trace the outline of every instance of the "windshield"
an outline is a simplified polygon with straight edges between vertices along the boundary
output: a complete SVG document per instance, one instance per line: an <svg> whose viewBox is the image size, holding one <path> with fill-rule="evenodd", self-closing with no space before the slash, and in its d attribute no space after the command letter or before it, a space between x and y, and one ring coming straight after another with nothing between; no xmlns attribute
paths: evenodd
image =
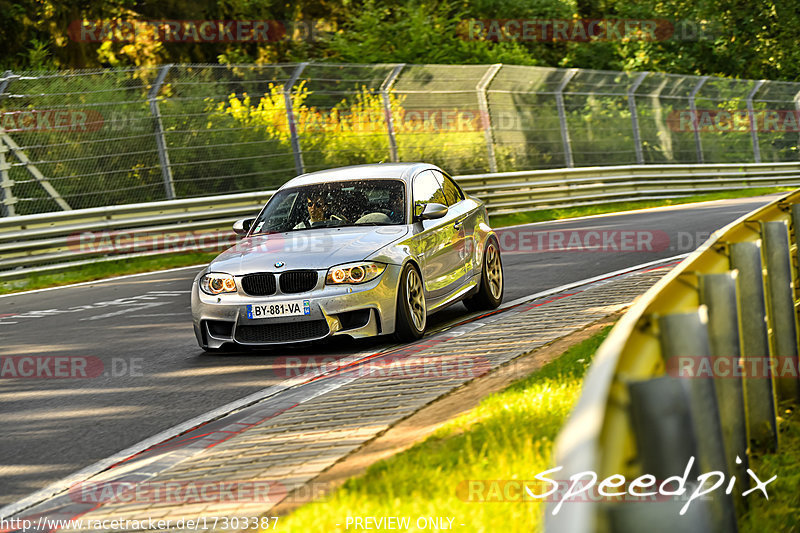
<svg viewBox="0 0 800 533"><path fill-rule="evenodd" d="M406 205L405 185L401 180L384 179L382 180L358 180L315 184L281 190L272 197L254 224L253 234L283 232L324 227L388 225L406 224Z"/></svg>

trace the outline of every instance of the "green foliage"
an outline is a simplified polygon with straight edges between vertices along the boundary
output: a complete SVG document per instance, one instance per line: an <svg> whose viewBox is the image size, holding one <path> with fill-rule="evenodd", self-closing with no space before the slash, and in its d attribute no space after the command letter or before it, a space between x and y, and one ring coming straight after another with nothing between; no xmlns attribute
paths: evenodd
<svg viewBox="0 0 800 533"><path fill-rule="evenodd" d="M333 36L328 44L328 49L339 61L358 63L380 63L384 62L470 64L505 63L535 65L538 61L531 56L517 43L499 43L495 45L464 38L465 30L463 22L468 19L466 11L458 9L457 5L446 2L412 2L391 8L368 0L361 9L342 25L342 29Z"/></svg>
<svg viewBox="0 0 800 533"><path fill-rule="evenodd" d="M750 467L763 481L777 475L775 480L767 486L769 499L764 498L761 492L757 491L746 498L750 506L746 515L740 522L739 530L745 533L755 533L763 531L786 532L795 532L798 528L798 518L797 514L800 509L800 470L796 467L800 461L800 409L795 405L785 403L778 408L779 439L780 447L779 453L751 458Z"/></svg>
<svg viewBox="0 0 800 533"><path fill-rule="evenodd" d="M389 160L389 143L381 97L364 86L351 96L342 99L328 109L308 104L313 94L302 81L293 92L293 111L306 167L310 170ZM403 107L401 98L391 94L390 105L394 120L399 155L401 160L410 161L446 162L449 171L456 173L487 168L485 138L482 131L463 132L439 127L428 128L425 124L404 119L407 112ZM269 148L277 153L291 153L289 126L285 118L285 103L282 86L270 85L269 91L256 101L246 94L242 96L231 95L226 102L218 103L208 121L210 129L216 129L224 123L235 131L245 128L247 136L275 141ZM235 124L227 123L232 118Z"/></svg>
<svg viewBox="0 0 800 533"><path fill-rule="evenodd" d="M88 3L71 0L0 0L0 67L20 70L40 68L80 68L111 65L151 65L161 63L237 63L253 61L267 63L301 61L476 64L496 63L619 70L644 70L691 74L720 75L739 78L795 80L800 74L800 50L796 45L796 29L800 21L800 4L791 0L704 0L697 2L685 0L393 0L304 0L295 2L236 0L213 2L202 0L168 0L148 4L131 0L104 0ZM281 20L291 24L313 20L315 27L314 39L293 37L273 42L247 43L162 43L140 39L135 42L81 42L70 37L69 26L79 21L122 20ZM568 20L590 18L656 20L663 28L677 28L675 33L656 40L627 39L590 42L545 42L533 40L502 40L495 42L468 38L467 22L476 19L553 19ZM694 27L704 28L699 36L692 35Z"/></svg>

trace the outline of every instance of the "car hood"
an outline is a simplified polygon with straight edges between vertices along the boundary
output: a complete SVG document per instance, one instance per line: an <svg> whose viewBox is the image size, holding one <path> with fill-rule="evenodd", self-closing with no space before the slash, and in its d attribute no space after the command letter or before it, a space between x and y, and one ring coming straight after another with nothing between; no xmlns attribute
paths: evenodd
<svg viewBox="0 0 800 533"><path fill-rule="evenodd" d="M374 227L356 227L312 229L249 237L244 239L218 256L209 266L207 270L238 275L255 272L302 269L323 270L335 265L364 259L380 249L404 237L409 231L407 226L378 226ZM276 267L276 263L283 263L281 267Z"/></svg>

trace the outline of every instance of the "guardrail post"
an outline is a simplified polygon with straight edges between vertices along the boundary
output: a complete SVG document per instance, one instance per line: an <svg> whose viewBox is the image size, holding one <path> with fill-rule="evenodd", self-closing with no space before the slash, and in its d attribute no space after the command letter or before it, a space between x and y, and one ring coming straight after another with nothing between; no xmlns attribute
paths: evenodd
<svg viewBox="0 0 800 533"><path fill-rule="evenodd" d="M555 93L557 108L559 118L562 141L566 166L571 168L574 167L574 163L565 111L563 91L569 82L577 73L579 69L569 69L565 74Z"/></svg>
<svg viewBox="0 0 800 533"><path fill-rule="evenodd" d="M291 143L294 156L295 166L297 174L299 175L304 173L304 164L297 128L296 122L293 110L293 102L291 92L294 85L308 64L308 62L299 63L292 76L285 86L283 91L284 97L287 120L291 137Z"/></svg>
<svg viewBox="0 0 800 533"><path fill-rule="evenodd" d="M746 417L743 384L740 378L742 374L737 302L737 271L699 276L699 287L700 303L708 308L708 332L712 358L721 358L731 364L727 376L715 376L715 386L726 459L729 473L735 475L740 483L747 485L749 478L747 471L748 467ZM745 500L739 491L734 493L734 501L740 513L744 511L746 506ZM735 457L741 458L740 464L736 463Z"/></svg>
<svg viewBox="0 0 800 533"><path fill-rule="evenodd" d="M717 471L729 474L715 390L715 380L702 377L694 376L679 380L687 393L691 420L697 447L697 466L701 472ZM696 312L670 314L659 318L660 339L663 357L667 362L671 359L688 356L694 360L711 357L708 330L708 315L706 306L700 306ZM713 530L723 533L736 531L736 518L732 499L729 494L715 493L711 502ZM678 428L671 426L672 431Z"/></svg>
<svg viewBox="0 0 800 533"><path fill-rule="evenodd" d="M396 65L381 85L380 90L383 105L385 121L387 126L387 130L390 150L390 158L392 162L399 162L397 145L390 99L389 95L389 91L399 76L406 63Z"/></svg>
<svg viewBox="0 0 800 533"><path fill-rule="evenodd" d="M628 384L632 430L636 440L637 456L643 474L649 474L660 480L683 474L691 456L696 458L688 477L695 479L701 472L697 459L698 451L696 425L692 423L691 405L687 390L681 380L670 376L664 376L643 381L633 381ZM674 531L674 517L678 515L685 502L679 496L663 501L648 501L638 502L627 500L602 507L609 521L609 530L618 533L638 533L646 529L650 533L666 533ZM712 506L705 500L698 500L691 505L682 518L681 531L697 533L714 531Z"/></svg>
<svg viewBox="0 0 800 533"><path fill-rule="evenodd" d="M697 115L696 100L696 96L709 77L710 76L702 76L689 95L689 103L693 126L694 137L697 159L697 163L704 164L704 158L699 128L699 120Z"/></svg>
<svg viewBox="0 0 800 533"><path fill-rule="evenodd" d="M479 110L484 131L487 148L487 155L490 172L494 173L498 171L494 146L491 118L489 113L488 102L486 91L488 86L502 66L502 64L495 64L490 66L484 75L478 83L476 88Z"/></svg>
<svg viewBox="0 0 800 533"><path fill-rule="evenodd" d="M754 162L759 164L761 161L761 155L758 135L758 131L755 119L753 101L755 95L765 82L765 80L759 80L755 85L748 95L746 103L747 105L748 115L750 127L751 139L753 148Z"/></svg>
<svg viewBox="0 0 800 533"><path fill-rule="evenodd" d="M643 150L641 141L639 124L636 104L635 99L635 94L643 81L649 74L649 72L642 72L635 80L633 84L628 91L627 95L629 108L631 115L631 120L634 146L636 157L636 162L640 165L644 164Z"/></svg>
<svg viewBox="0 0 800 533"><path fill-rule="evenodd" d="M4 143L0 142L0 188L2 189L3 195L0 205L2 208L2 216L16 216L15 207L16 199L13 195L12 189L14 182L10 180L8 171L10 167L5 158L5 154L8 150ZM7 70L0 81L0 98L4 95L11 78L12 70Z"/></svg>
<svg viewBox="0 0 800 533"><path fill-rule="evenodd" d="M169 201L176 198L172 173L167 148L161 116L157 98L160 89L169 70L173 65L169 64L161 67L157 77L148 94L148 100L151 112L155 122L155 134L165 191L166 197Z"/></svg>
<svg viewBox="0 0 800 533"><path fill-rule="evenodd" d="M800 203L791 205L791 216L792 240L800 255ZM795 274L795 279L800 280L800 259L793 265L796 267ZM800 287L796 284L794 288L796 299L800 300Z"/></svg>
<svg viewBox="0 0 800 533"><path fill-rule="evenodd" d="M778 374L775 380L777 385L779 398L800 400L800 379L792 374L798 367L798 347L796 318L794 304L791 258L787 224L781 221L761 221L761 229L767 273L766 279L768 308L768 321L770 328L772 344L772 362ZM789 368L788 376L783 373Z"/></svg>
<svg viewBox="0 0 800 533"><path fill-rule="evenodd" d="M754 361L765 361L769 356L769 341L767 329L762 263L760 243L754 242L741 242L730 244L730 264L732 269L738 270L739 285L738 295L741 335L741 356L745 360L744 385L748 440L751 450L772 452L777 449L776 404L772 380L766 376L752 375L752 371L747 363L748 358Z"/></svg>

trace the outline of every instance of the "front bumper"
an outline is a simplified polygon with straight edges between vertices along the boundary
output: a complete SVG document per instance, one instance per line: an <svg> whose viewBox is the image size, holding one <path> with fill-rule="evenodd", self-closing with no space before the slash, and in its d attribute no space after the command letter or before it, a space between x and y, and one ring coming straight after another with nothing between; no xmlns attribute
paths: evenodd
<svg viewBox="0 0 800 533"><path fill-rule="evenodd" d="M357 338L394 333L396 294L402 267L390 264L378 278L362 285L325 285L326 271L318 271L317 284L312 290L302 293L284 294L278 289L277 293L269 296L250 296L242 293L241 276L235 276L239 292L214 296L206 294L199 290L198 277L192 287L191 303L195 334L199 345L204 348L215 349L231 343L254 346L267 346L318 340L334 335L347 335ZM248 318L246 307L251 304L265 304L285 302L291 300L309 300L310 313L306 315L254 319Z"/></svg>

